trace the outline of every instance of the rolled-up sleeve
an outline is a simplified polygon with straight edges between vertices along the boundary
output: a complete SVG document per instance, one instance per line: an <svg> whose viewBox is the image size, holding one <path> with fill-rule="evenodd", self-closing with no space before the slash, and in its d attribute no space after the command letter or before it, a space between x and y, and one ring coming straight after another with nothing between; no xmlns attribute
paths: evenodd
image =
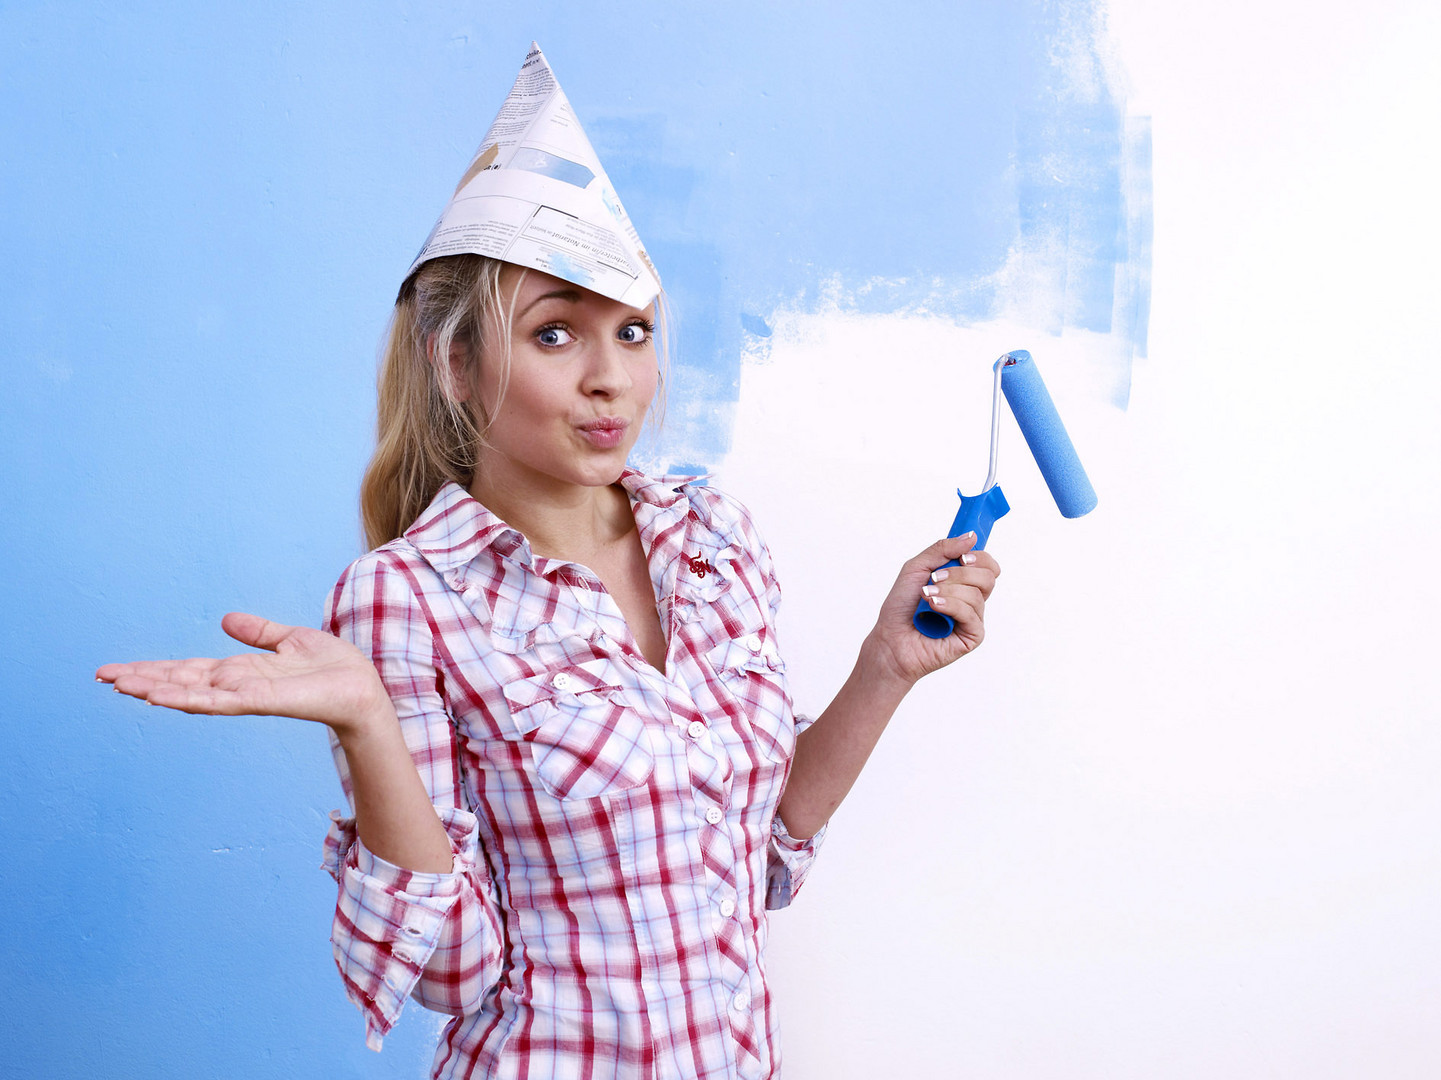
<svg viewBox="0 0 1441 1080"><path fill-rule="evenodd" d="M501 973L502 919L479 840L476 818L465 805L453 724L446 709L426 612L406 576L383 563L378 552L352 565L338 584L327 605L326 629L370 654L393 702L412 758L450 840L454 859L450 873L421 873L401 868L371 853L357 835L353 817L334 811L324 846L323 866L335 879L339 888L331 938L336 962L348 995L365 1016L367 1046L378 1050L411 995L426 1008L458 1016L476 1008ZM351 780L343 752L332 737L335 760L347 801L352 799Z"/></svg>
<svg viewBox="0 0 1441 1080"><path fill-rule="evenodd" d="M827 829L827 824L809 838L799 839L791 837L778 813L773 819L768 855L766 891L766 908L772 910L779 910L788 906L803 884L812 866Z"/></svg>

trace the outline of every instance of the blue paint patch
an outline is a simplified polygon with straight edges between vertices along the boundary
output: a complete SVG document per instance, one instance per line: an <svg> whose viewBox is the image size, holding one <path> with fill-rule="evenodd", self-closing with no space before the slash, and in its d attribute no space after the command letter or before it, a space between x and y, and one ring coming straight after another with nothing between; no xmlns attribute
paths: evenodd
<svg viewBox="0 0 1441 1080"><path fill-rule="evenodd" d="M574 262L567 253L559 250L548 250L545 255L547 266L547 271L554 276L565 280L582 284L592 281L593 277L587 268L581 266Z"/></svg>
<svg viewBox="0 0 1441 1080"><path fill-rule="evenodd" d="M538 174L584 189L596 175L587 166L537 149L521 148L513 155L508 167Z"/></svg>
<svg viewBox="0 0 1441 1080"><path fill-rule="evenodd" d="M740 318L742 329L749 334L762 338L770 338L773 332L772 328L762 317L748 313L742 311Z"/></svg>
<svg viewBox="0 0 1441 1080"><path fill-rule="evenodd" d="M689 482L694 486L708 486L707 474L709 470L705 466L688 462L672 464L665 472L669 476L688 477L692 478Z"/></svg>

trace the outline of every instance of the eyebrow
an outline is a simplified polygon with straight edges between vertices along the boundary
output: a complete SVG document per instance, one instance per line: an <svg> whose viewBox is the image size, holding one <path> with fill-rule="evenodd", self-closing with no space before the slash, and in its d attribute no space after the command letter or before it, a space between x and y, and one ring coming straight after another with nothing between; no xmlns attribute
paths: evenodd
<svg viewBox="0 0 1441 1080"><path fill-rule="evenodd" d="M574 303L580 302L582 298L580 290L567 288L550 291L536 298L516 315L517 318L523 316L535 306L548 299L559 299Z"/></svg>

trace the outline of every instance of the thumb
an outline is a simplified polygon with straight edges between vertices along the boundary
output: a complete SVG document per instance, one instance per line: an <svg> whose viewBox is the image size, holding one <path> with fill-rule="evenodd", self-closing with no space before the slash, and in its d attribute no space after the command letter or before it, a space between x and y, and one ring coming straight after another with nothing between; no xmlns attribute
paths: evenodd
<svg viewBox="0 0 1441 1080"><path fill-rule="evenodd" d="M254 647L274 651L279 643L295 631L295 627L274 622L257 615L239 612L231 612L224 616L221 623L223 631L236 640Z"/></svg>

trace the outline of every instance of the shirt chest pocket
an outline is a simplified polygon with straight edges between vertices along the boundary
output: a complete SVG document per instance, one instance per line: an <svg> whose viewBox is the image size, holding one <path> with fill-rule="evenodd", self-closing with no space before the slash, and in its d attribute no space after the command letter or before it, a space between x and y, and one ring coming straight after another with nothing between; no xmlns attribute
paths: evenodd
<svg viewBox="0 0 1441 1080"><path fill-rule="evenodd" d="M515 680L502 687L510 710L510 727L515 737L528 744L537 777L548 792L561 799L590 799L644 785L655 768L644 715L629 705L623 675L610 660L598 659Z"/></svg>
<svg viewBox="0 0 1441 1080"><path fill-rule="evenodd" d="M745 630L739 637L723 639L706 653L707 662L715 674L718 704L730 715L732 722L749 730L752 744L764 759L777 764L786 762L794 753L795 737L792 703L787 687L784 663L777 651L773 637L765 626Z"/></svg>

